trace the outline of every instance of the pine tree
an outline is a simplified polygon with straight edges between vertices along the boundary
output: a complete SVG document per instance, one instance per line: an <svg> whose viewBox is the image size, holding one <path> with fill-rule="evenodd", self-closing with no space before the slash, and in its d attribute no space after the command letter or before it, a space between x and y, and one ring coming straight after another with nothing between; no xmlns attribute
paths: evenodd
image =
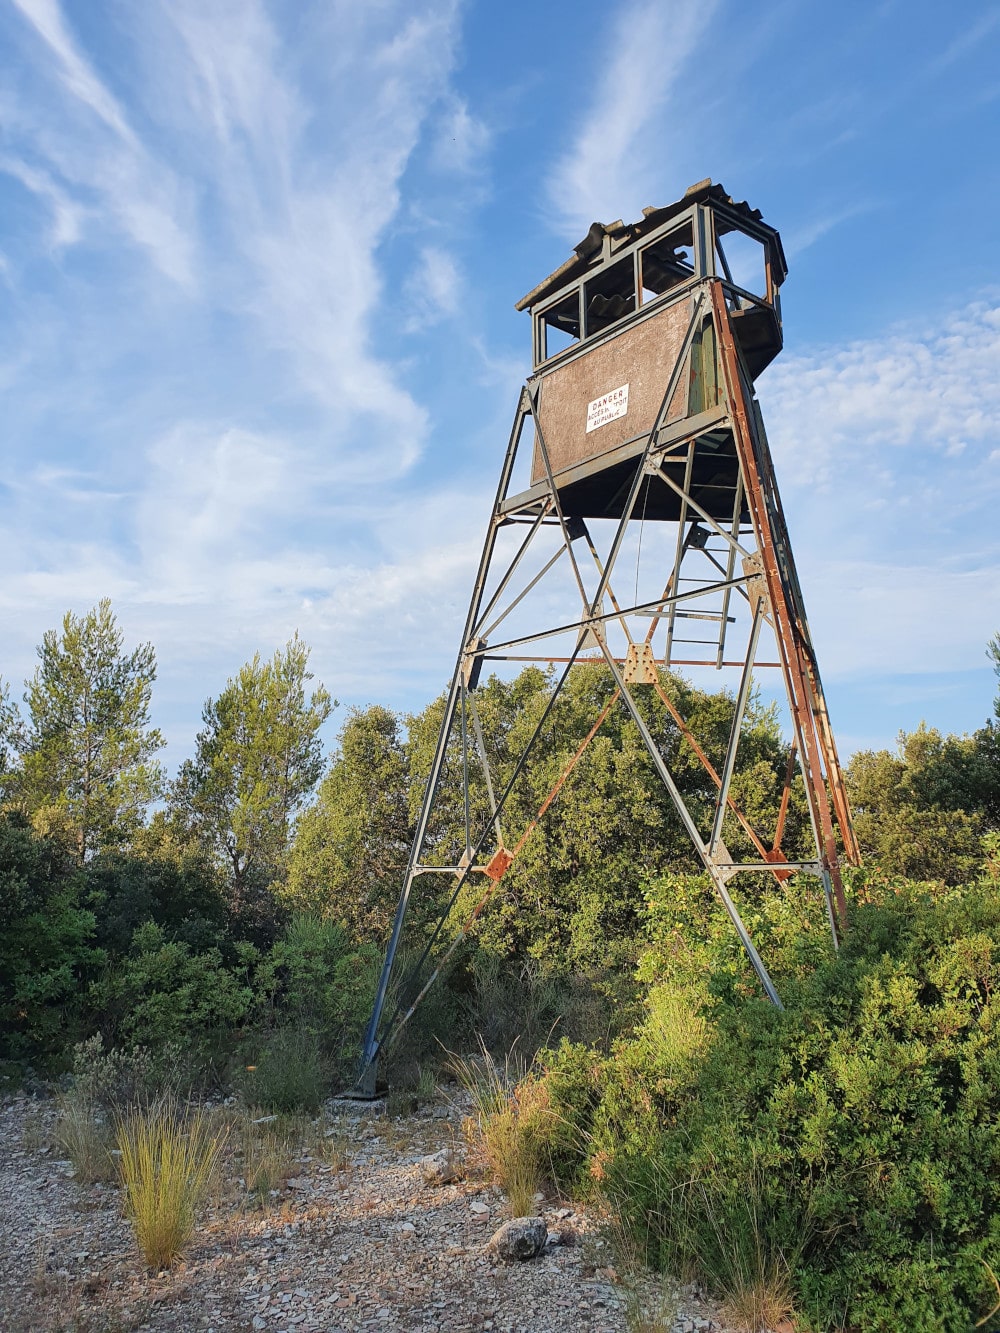
<svg viewBox="0 0 1000 1333"><path fill-rule="evenodd" d="M150 726L151 689L157 672L154 648L146 642L127 654L108 598L81 618L67 611L60 631L47 631L38 650L40 662L24 693L29 712L19 784L21 796L38 829L66 831L81 864L100 849L127 844L142 824L147 808L162 792L163 772L152 756L165 744L158 730Z"/></svg>
<svg viewBox="0 0 1000 1333"><path fill-rule="evenodd" d="M322 775L323 759L319 730L336 704L321 684L306 698L309 650L297 635L268 662L255 655L226 686L218 698L206 701L195 757L182 765L171 795L177 812L229 867L235 908L243 907L252 884L279 877L285 865L293 817Z"/></svg>

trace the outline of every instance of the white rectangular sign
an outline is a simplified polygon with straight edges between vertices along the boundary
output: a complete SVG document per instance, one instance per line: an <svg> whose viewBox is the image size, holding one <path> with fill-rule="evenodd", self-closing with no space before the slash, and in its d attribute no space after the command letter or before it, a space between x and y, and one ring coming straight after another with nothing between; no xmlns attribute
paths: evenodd
<svg viewBox="0 0 1000 1333"><path fill-rule="evenodd" d="M586 433L593 431L627 414L629 385L627 383L588 403Z"/></svg>

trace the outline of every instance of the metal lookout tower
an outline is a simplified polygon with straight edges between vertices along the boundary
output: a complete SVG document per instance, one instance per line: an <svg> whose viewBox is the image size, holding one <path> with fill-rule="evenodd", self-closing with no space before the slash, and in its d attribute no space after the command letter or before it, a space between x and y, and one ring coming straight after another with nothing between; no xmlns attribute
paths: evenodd
<svg viewBox="0 0 1000 1333"><path fill-rule="evenodd" d="M838 858L858 861L858 850L754 382L783 346L779 292L787 271L779 234L752 209L705 180L668 207L646 209L640 222L595 224L568 260L517 304L531 316L534 371L521 390L377 995L365 1037L359 1095L374 1095L377 1061L468 932L537 826L588 745L614 706L626 709L768 997L781 1001L727 887L741 873L811 874L821 883L835 942L847 915ZM597 661L611 674L610 697L526 829L508 830L504 808L570 673ZM787 705L792 744L775 827L758 829L739 807L731 791L754 673L769 671ZM492 771L476 694L484 665L501 662L550 664L556 673L548 706L523 751L506 765L504 782ZM389 987L414 884L425 874L453 876L452 907L470 879L483 884L476 905L446 943L443 915L405 984ZM713 762L671 697L669 668L730 671L735 707L726 751ZM464 789L465 849L455 864L441 866L427 838L448 754L458 754ZM649 700L704 765L715 798L710 809L693 809L678 786L650 718ZM781 849L794 773L804 783L815 854L790 860ZM472 820L468 790L473 777L488 793L489 818ZM726 839L748 850L733 856Z"/></svg>

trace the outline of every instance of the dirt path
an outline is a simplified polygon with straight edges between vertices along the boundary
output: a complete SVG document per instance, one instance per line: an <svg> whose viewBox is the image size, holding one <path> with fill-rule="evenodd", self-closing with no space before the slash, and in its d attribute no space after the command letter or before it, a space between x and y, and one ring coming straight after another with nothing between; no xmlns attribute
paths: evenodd
<svg viewBox="0 0 1000 1333"><path fill-rule="evenodd" d="M148 1276L121 1210L120 1192L110 1185L80 1186L50 1141L55 1108L20 1096L0 1107L0 1328L6 1333L61 1329L114 1333L193 1330L347 1331L360 1330L495 1330L499 1333L616 1333L627 1328L628 1293L613 1281L611 1250L585 1216L555 1201L538 1205L549 1226L564 1239L531 1263L507 1265L486 1252L485 1243L505 1217L501 1193L474 1180L433 1188L423 1185L417 1162L455 1139L459 1113L441 1106L426 1114L389 1122L376 1107L332 1108L332 1123L347 1149L348 1166L343 1171L312 1157L299 1158L289 1184L265 1209L242 1207L234 1162L185 1257L169 1275ZM693 1300L664 1323L646 1325L651 1333L723 1333L706 1308Z"/></svg>

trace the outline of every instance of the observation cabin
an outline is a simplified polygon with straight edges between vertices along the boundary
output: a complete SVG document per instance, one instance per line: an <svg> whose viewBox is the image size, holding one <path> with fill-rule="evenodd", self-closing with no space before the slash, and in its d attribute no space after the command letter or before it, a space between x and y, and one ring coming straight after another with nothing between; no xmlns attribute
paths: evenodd
<svg viewBox="0 0 1000 1333"><path fill-rule="evenodd" d="M652 426L661 421L652 447L679 470L685 466L673 446L696 438L689 494L715 519L732 521L736 504L746 519L745 503L737 499L739 467L720 380L717 333L711 317L712 301L695 302L711 283L720 283L739 355L750 385L783 347L779 290L788 273L780 237L747 202L736 203L721 186L707 180L689 188L681 199L667 207L645 209L638 223L593 224L570 258L515 305L531 315L534 371L530 380L548 463L564 515L579 518L620 518ZM679 500L671 490L647 480L633 512L647 519L678 520ZM548 493L548 469L536 435L528 490L505 500L504 511L524 510ZM690 326L696 310L705 312L691 337ZM661 411L668 388L672 396L665 412Z"/></svg>

